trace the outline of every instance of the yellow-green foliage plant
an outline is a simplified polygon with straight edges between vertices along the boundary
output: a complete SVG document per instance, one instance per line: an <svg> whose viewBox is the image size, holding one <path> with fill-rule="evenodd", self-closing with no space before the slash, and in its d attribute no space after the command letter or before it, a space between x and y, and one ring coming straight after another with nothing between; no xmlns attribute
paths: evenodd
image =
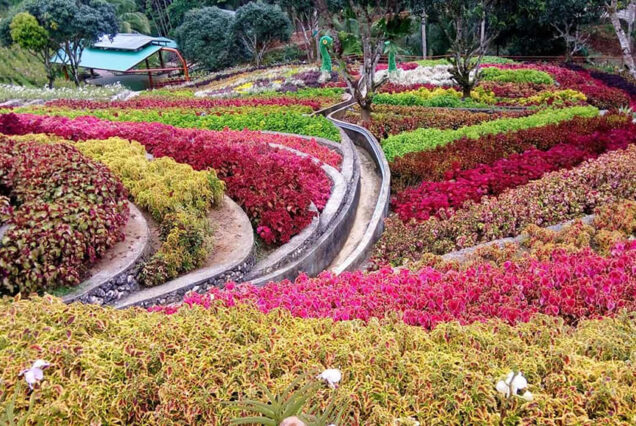
<svg viewBox="0 0 636 426"><path fill-rule="evenodd" d="M126 424L162 425L177 424L227 425L231 419L251 413L239 413L230 401L264 400L259 384L278 395L299 376L313 378L326 368L340 368L343 378L335 391L324 384L306 406L334 401L337 407L348 406L342 425L379 425L408 424L409 418L424 424L456 425L473 424L633 424L636 419L636 375L636 315L623 313L614 318L581 321L575 328L555 317L535 316L530 322L511 326L499 321L461 326L456 323L441 324L432 332L402 323L401 317L383 320L334 322L329 319L301 319L279 310L265 314L246 306L183 309L173 315L146 312L139 309L117 310L81 304L64 305L58 298L47 296L30 300L3 299L0 304L0 413L14 394L19 372L38 358L51 363L37 389L31 420L53 425ZM535 398L530 402L521 401L508 407L501 419L503 401L494 387L511 370L522 371ZM29 397L25 391L19 397L15 407L19 414L27 411Z"/></svg>
<svg viewBox="0 0 636 426"><path fill-rule="evenodd" d="M146 156L145 148L137 142L117 138L71 142L55 137L39 134L23 136L23 138L45 142L62 141L72 143L85 155L108 166L122 182L137 205L149 212L155 221L160 223L160 237L162 244L153 257L146 264L142 272L143 283L147 285L156 285L201 266L211 252L213 246L211 226L206 216L209 209L222 201L224 185L213 170L195 171L189 165L177 163L169 157L165 157L149 160ZM22 137L11 137L16 140Z"/></svg>

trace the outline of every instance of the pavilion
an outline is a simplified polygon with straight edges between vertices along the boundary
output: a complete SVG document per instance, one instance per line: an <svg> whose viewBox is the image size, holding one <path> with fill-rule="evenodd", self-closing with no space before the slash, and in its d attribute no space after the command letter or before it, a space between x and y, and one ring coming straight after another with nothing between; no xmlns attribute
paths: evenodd
<svg viewBox="0 0 636 426"><path fill-rule="evenodd" d="M118 33L112 39L107 35L102 36L97 43L84 49L79 62L79 67L125 73L147 73L150 87L154 87L152 74L157 73L182 70L185 80L189 81L188 67L175 41L164 37L155 37L134 33ZM178 67L165 67L162 51L174 53L182 65ZM51 62L63 65L68 64L65 52L61 49ZM148 59L156 53L159 54L160 68L151 68ZM145 68L134 68L145 61Z"/></svg>

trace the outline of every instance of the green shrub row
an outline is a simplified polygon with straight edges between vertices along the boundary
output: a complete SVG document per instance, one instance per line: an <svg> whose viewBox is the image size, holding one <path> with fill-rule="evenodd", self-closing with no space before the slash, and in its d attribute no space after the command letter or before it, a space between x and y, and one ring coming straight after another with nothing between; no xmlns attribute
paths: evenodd
<svg viewBox="0 0 636 426"><path fill-rule="evenodd" d="M250 108L246 113L226 114L219 115L213 114L206 115L190 110L171 109L165 110L154 109L134 110L111 109L85 110L80 110L46 107L26 107L13 111L62 116L73 118L86 115L91 115L101 119L112 121L147 122L157 122L183 128L195 128L213 130L222 130L226 128L237 130L245 129L274 131L326 138L335 141L341 140L339 131L325 116L312 116L303 114L298 108L264 107Z"/></svg>
<svg viewBox="0 0 636 426"><path fill-rule="evenodd" d="M504 118L478 124L473 126L463 127L456 130L443 130L431 128L421 129L388 137L383 143L383 149L389 161L393 161L397 157L413 152L428 150L446 144L463 137L475 139L485 135L514 131L556 123L571 119L576 116L585 117L593 117L598 115L598 110L594 107L574 107L562 109L545 109L527 117L515 118Z"/></svg>
<svg viewBox="0 0 636 426"><path fill-rule="evenodd" d="M546 72L529 69L501 69L493 67L481 69L480 73L481 77L484 81L493 81L505 83L522 83L545 84L554 84L554 80L552 76Z"/></svg>

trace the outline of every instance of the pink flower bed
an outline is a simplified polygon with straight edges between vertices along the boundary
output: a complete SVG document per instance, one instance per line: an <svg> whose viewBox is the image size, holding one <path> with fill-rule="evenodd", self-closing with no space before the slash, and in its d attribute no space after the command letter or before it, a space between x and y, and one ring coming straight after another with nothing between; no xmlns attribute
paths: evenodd
<svg viewBox="0 0 636 426"><path fill-rule="evenodd" d="M622 128L611 130L605 133L597 132L585 136L571 135L560 144L553 147L547 151L533 149L498 160L490 165L482 165L473 169L448 171L445 182L425 181L418 186L401 192L392 200L392 207L402 221L417 220L426 220L444 210L443 217L451 216L453 209L460 208L468 199L477 202L485 195L497 195L509 188L513 188L540 177L545 173L564 168L570 168L588 159L594 158L604 152L624 148L636 141L636 125L629 123Z"/></svg>
<svg viewBox="0 0 636 426"><path fill-rule="evenodd" d="M571 324L583 318L594 318L612 314L621 309L634 310L636 306L636 241L617 245L609 258L601 257L588 249L574 254L554 251L551 263L533 260L517 263L508 262L500 268L484 263L462 271L441 271L429 268L414 273L406 269L396 272L388 268L366 275L360 272L345 273L337 277L328 272L313 280L302 275L294 282L271 283L262 287L228 284L225 289L214 289L207 295L191 294L184 299L186 306L199 305L209 308L215 299L227 306L243 303L252 304L265 313L280 307L299 317L326 317L339 320L382 318L390 314L398 313L406 323L432 329L439 323L456 320L463 324L500 318L511 324L528 321L533 314L540 313L561 317ZM151 309L173 314L179 307L162 307Z"/></svg>
<svg viewBox="0 0 636 426"><path fill-rule="evenodd" d="M146 147L147 151L157 157L169 156L180 162L189 164L198 170L213 168L226 184L227 194L245 210L262 238L269 244L284 243L307 226L315 215L310 206L312 201L320 211L325 205L331 193L331 182L322 169L308 158L303 158L289 151L273 147L267 143L275 143L295 147L303 143L311 146L311 142L305 139L248 131L224 131L220 132L178 128L157 123L108 122L91 117L81 117L73 119L25 114L0 114L0 133L10 134L47 133L73 140L104 139L118 137L138 141ZM336 157L330 156L331 161L336 162Z"/></svg>
<svg viewBox="0 0 636 426"><path fill-rule="evenodd" d="M110 101L72 100L58 100L47 102L47 106L61 107L75 109L97 109L120 108L134 109L179 108L207 109L216 108L247 107L270 106L307 106L315 110L322 108L320 102L313 100L282 96L284 97L262 98L200 99L192 99L148 98L135 98L125 101Z"/></svg>

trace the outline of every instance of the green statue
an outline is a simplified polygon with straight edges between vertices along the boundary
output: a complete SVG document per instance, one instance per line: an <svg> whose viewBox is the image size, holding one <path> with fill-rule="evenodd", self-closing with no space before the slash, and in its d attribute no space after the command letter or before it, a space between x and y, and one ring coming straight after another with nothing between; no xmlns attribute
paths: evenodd
<svg viewBox="0 0 636 426"><path fill-rule="evenodd" d="M386 41L385 44L385 53L388 53L388 73L391 74L395 74L397 71L396 57L396 53L397 49L395 45L390 42L392 41Z"/></svg>
<svg viewBox="0 0 636 426"><path fill-rule="evenodd" d="M320 51L322 59L321 71L326 72L332 72L332 62L329 53L327 49L329 47L333 44L333 40L331 36L326 35L320 38Z"/></svg>

